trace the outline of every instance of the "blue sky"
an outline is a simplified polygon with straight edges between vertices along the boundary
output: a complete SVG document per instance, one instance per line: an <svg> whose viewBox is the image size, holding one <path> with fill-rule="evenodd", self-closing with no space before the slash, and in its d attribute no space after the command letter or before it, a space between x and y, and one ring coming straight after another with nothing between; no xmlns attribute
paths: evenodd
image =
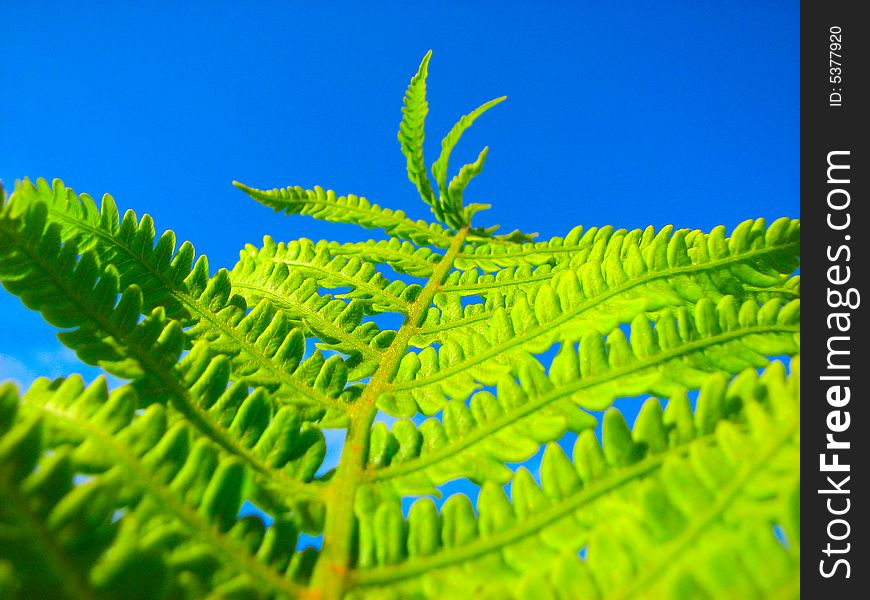
<svg viewBox="0 0 870 600"><path fill-rule="evenodd" d="M479 3L470 9L457 2L333 3L262 2L214 3L31 2L4 2L0 15L6 25L0 40L0 177L9 188L17 177L59 177L79 192L112 193L121 207L152 214L159 230L171 228L209 256L212 267L232 267L242 246L269 234L282 241L301 237L353 240L370 233L298 217L282 217L248 200L229 184L234 178L257 187L318 186L360 195L423 219L429 216L406 177L396 135L404 89L424 53L431 48L427 158L436 158L440 140L458 117L491 98L507 94L508 100L485 115L463 139L452 163L471 162L485 144L491 148L485 171L468 187L467 200L493 203L477 223L539 232L545 237L566 233L575 224L631 227L673 225L708 229L721 223L731 227L749 217L799 216L799 18L798 2L770 1ZM3 291L0 295L0 376L26 384L36 374L60 375L80 370L73 355L59 346L52 329Z"/></svg>

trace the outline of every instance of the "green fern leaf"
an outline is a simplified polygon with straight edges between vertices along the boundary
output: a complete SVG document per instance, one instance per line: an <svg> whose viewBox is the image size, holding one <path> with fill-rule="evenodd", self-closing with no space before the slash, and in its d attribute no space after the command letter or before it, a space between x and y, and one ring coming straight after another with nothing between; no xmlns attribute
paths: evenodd
<svg viewBox="0 0 870 600"><path fill-rule="evenodd" d="M318 187L262 191L235 185L276 211L382 230L387 239L342 243L304 239L245 246L234 269L211 272L207 260L169 231L159 234L150 216L120 211L108 194L99 204L56 181L19 182L10 198L0 193L0 284L48 322L81 360L125 381L112 391L103 377L86 386L80 377L37 381L22 395L10 384L0 384L0 595L4 597L283 598L601 598L796 597L799 593L800 275L800 222L789 218L745 220L732 230L573 228L567 235L537 242L517 231L501 236L470 223L480 204L464 204L463 191L484 165L487 149L447 183L448 158L463 133L497 98L462 118L445 137L429 183L423 149L429 53L408 87L399 135L410 178L441 224L418 221L355 196L342 197ZM633 424L615 406L638 404L645 399ZM449 483L459 480L477 496L450 492ZM336 438L344 441L337 466L329 461ZM248 501L261 508L261 515L239 515ZM320 537L322 544L305 548L301 534Z"/></svg>
<svg viewBox="0 0 870 600"><path fill-rule="evenodd" d="M350 223L365 227L382 229L389 235L419 244L443 247L449 246L450 240L449 233L437 224L429 224L423 221L413 221L405 216L404 212L381 208L376 204L372 205L368 200L354 196L336 196L334 192L317 187L313 190L308 190L298 187L291 187L279 190L263 191L252 188L238 182L234 182L235 186L245 192L254 199L276 210L289 214L301 214L328 221Z"/></svg>
<svg viewBox="0 0 870 600"><path fill-rule="evenodd" d="M399 494L437 493L437 486L457 478L467 478L480 484L489 481L506 484L514 474L504 464L525 461L538 452L541 444L556 441L570 431L577 433L595 426L595 418L575 408L575 404L586 410L603 410L619 397L649 394L668 396L686 389L697 389L710 373L737 373L748 367L762 367L768 362L765 356L795 353L798 347L795 338L799 330L799 300L781 309L773 302L756 313L750 300L738 314L736 305L727 298L715 311L710 304L699 304L694 316L683 310L662 312L654 331L642 317L634 321L630 343L618 327L606 339L596 333L587 334L576 344L564 343L546 373L534 358L518 354L510 357L509 366L484 366L479 369L491 377L498 393L466 391L459 376L441 376L456 367L444 364L440 370L424 364L415 372L417 378L404 382L402 367L386 395L378 400L380 409L405 416L442 412L442 418L426 420L418 430L409 419L395 422L391 433L383 425L373 428L369 456L371 466L379 469L370 479L392 485Z"/></svg>
<svg viewBox="0 0 870 600"><path fill-rule="evenodd" d="M270 473L270 469L238 439L238 433L229 429L226 417L245 407L246 379L227 391L231 370L231 360L225 356L213 357L207 342L201 342L178 364L184 345L184 335L179 322L166 319L164 310L159 307L139 323L142 306L142 292L134 284L119 294L117 271L112 265L100 274L92 251L79 256L76 246L71 243L59 246L56 238L59 228L45 225L45 206L34 204L22 218L14 220L0 219L0 240L15 244L0 244L0 277L9 291L19 292L25 304L40 311L48 322L60 327L75 328L58 334L60 339L74 350L86 362L99 365L114 375L135 381L142 397L152 402L169 402L207 437L263 474ZM301 364L301 336L290 333L279 344L269 340L274 356L288 370L302 369L310 384L325 397L342 392L341 373L336 374L336 360L331 365L316 356ZM261 394L257 400L268 418L270 401ZM299 488L289 477L281 476L282 485L292 489ZM215 403L227 412L216 415L207 412ZM270 503L283 503L270 491ZM256 310L248 318L256 320Z"/></svg>
<svg viewBox="0 0 870 600"><path fill-rule="evenodd" d="M435 178L439 190L441 203L449 207L445 217L453 222L447 222L454 227L458 228L471 222L471 216L481 208L488 207L488 205L479 205L477 211L470 207L463 212L462 192L472 178L481 172L489 148L484 148L479 157L473 164L464 166L457 177L447 186L447 173L450 155L464 132L468 129L479 116L494 106L505 100L504 96L490 101L482 105L467 115L462 116L442 141L442 150L439 157L432 166L432 173ZM462 219L455 219L456 215L462 215Z"/></svg>
<svg viewBox="0 0 870 600"><path fill-rule="evenodd" d="M271 288L283 286L293 289L300 279L313 280L319 287L336 288L349 287L349 291L338 293L338 297L356 299L365 304L368 312L396 312L405 315L422 289L420 285L408 285L401 281L391 281L382 275L373 264L361 261L358 257L339 253L335 255L329 246L310 242L304 239L288 243L276 243L267 236L261 249L249 245L242 253L240 261L233 270L231 278L244 291L259 281Z"/></svg>
<svg viewBox="0 0 870 600"><path fill-rule="evenodd" d="M431 206L433 212L439 221L446 222L442 204L434 192L427 174L427 170L423 150L425 120L428 113L428 103L426 99L426 80L428 76L428 65L432 54L431 49L423 58L417 72L411 80L404 97L403 115L398 134L401 149L407 160L407 173L410 180L416 187L422 200Z"/></svg>
<svg viewBox="0 0 870 600"><path fill-rule="evenodd" d="M386 264L399 273L422 278L428 278L432 273L435 264L442 258L441 254L425 247L419 248L408 242L393 238L389 240L377 241L370 240L366 242L341 244L335 243L328 243L330 255L334 257L340 255L355 256L361 260L375 264Z"/></svg>
<svg viewBox="0 0 870 600"><path fill-rule="evenodd" d="M41 466L25 478L13 478L5 470L0 489L10 502L4 502L3 518L10 516L8 538L26 546L24 552L15 552L16 561L35 560L37 565L51 555L53 571L42 571L37 579L14 582L23 597L72 597L119 596L129 597L196 596L204 590L225 590L242 585L250 589L271 589L280 594L296 593L297 585L276 575L274 568L286 568L294 556L285 548L283 555L270 551L268 544L278 535L290 540L296 535L293 523L281 524L273 531L252 530L250 521L236 521L236 515L249 485L240 462L221 460L217 448L203 439L194 443L190 429L184 422L171 425L162 405L152 405L140 415L134 414L139 401L135 390L126 386L109 395L103 380L86 388L79 378L60 381L39 380L21 400L19 426L4 438L4 465L10 469L23 459ZM74 484L73 473L87 473L88 483ZM76 545L75 541L91 540L87 551ZM247 547L261 550L254 559ZM17 564L16 573L32 571ZM15 393L6 387L7 399Z"/></svg>
<svg viewBox="0 0 870 600"><path fill-rule="evenodd" d="M289 323L267 303L263 303L249 316L244 301L233 293L226 270L219 270L212 278L205 256L195 260L193 245L186 241L175 250L175 235L166 231L155 244L154 222L146 215L139 221L133 211L127 211L120 223L114 201L109 195L104 196L101 209L97 211L93 200L86 193L80 197L57 180L51 187L42 179L35 186L25 179L17 187L5 211L3 223L9 227L8 247L11 252L21 252L22 244L11 231L31 227L37 236L40 227L59 233L59 243L74 242L64 260L70 262L60 270L67 271L78 251L89 265L111 265L117 275L119 292L135 285L137 298L141 294L139 313L147 315L159 307L167 318L175 320L184 328L187 348L198 340L207 340L232 358L234 372L249 377L249 384L266 386L288 401L308 405L317 417L326 409L339 410L342 402L311 386L310 372L316 375L324 360L320 355L311 356L301 371L292 362L298 360L303 341ZM21 268L13 260L8 268L21 278ZM28 280L21 284L22 289L33 284L39 290L37 283Z"/></svg>
<svg viewBox="0 0 870 600"><path fill-rule="evenodd" d="M378 502L370 492L359 495L356 509L360 524L359 572L353 576L363 592L358 597L469 597L496 592L505 598L523 598L548 592L556 598L564 589L591 598L628 598L643 589L643 595L662 598L685 597L686 589L737 597L745 589L770 594L789 586L799 569L799 553L777 542L769 523L790 523L790 497L799 479L799 360L795 358L788 378L781 363L774 363L760 378L753 368L745 371L729 386L716 374L704 383L694 418L684 396L675 396L668 404L668 411L681 402L687 408L674 421L655 399L648 400L632 431L614 408L605 416L603 447L587 429L575 443L573 464L557 443L548 444L541 469L541 486L522 468L513 478L509 500L499 484L484 483L475 511L464 495L451 496L438 514L427 498L415 502L406 521L390 499ZM701 411L717 410L715 426L707 429ZM799 535L789 524L789 540ZM577 550L584 550L585 559L578 559Z"/></svg>

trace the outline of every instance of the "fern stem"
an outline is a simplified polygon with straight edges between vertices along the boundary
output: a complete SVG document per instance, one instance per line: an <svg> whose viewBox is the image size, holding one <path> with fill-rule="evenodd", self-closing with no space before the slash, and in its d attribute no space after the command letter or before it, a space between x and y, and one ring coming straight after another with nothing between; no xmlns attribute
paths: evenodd
<svg viewBox="0 0 870 600"><path fill-rule="evenodd" d="M745 290L749 292L758 292L775 293L790 298L801 298L799 290L790 289L785 287L779 286L765 288L756 286L750 286L745 286Z"/></svg>
<svg viewBox="0 0 870 600"><path fill-rule="evenodd" d="M353 552L354 518L354 503L357 490L364 480L370 431L377 413L376 400L389 385L396 373L412 337L417 334L430 304L447 276L468 232L466 227L459 230L452 240L444 259L438 263L422 292L411 306L407 316L393 341L384 353L379 366L359 400L349 410L350 423L347 437L336 472L326 496L327 511L323 540L323 552L319 559L313 579L314 587L320 589L324 600L339 600L347 588Z"/></svg>

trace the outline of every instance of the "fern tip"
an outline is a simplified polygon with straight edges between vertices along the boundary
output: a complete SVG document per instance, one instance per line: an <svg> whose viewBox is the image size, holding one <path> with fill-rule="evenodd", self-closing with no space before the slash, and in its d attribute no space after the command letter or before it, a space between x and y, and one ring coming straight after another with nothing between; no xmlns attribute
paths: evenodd
<svg viewBox="0 0 870 600"><path fill-rule="evenodd" d="M249 186L243 183L236 180L232 180L232 185L236 188L250 195L253 193L258 191L257 189Z"/></svg>

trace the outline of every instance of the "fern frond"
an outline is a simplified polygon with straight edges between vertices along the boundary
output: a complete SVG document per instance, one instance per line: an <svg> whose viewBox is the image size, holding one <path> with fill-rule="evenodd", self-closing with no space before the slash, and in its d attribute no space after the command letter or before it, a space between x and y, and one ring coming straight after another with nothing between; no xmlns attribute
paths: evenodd
<svg viewBox="0 0 870 600"><path fill-rule="evenodd" d="M724 226L715 227L711 232L680 230L675 231L670 226L656 232L651 226L643 230L614 230L612 226L584 228L580 226L574 228L564 237L555 237L548 241L528 243L514 243L493 239L469 245L460 252L456 260L456 267L461 269L478 268L489 272L510 266L573 263L582 265L595 243L615 237L627 245L635 245L648 266L669 256L669 252L678 252L683 245L694 261L701 262L734 258L753 250L769 249L771 258L760 261L764 268L795 263L798 251L800 229L798 220L782 218L767 226L764 219L744 221L728 237ZM637 253L626 247L625 258L630 258ZM675 245L671 250L668 245L673 235Z"/></svg>
<svg viewBox="0 0 870 600"><path fill-rule="evenodd" d="M30 519L11 523L11 532L25 548L35 529L41 536L34 552L53 552L70 567L37 582L25 582L23 597L67 597L64 588L90 572L87 582L99 595L150 598L200 596L204 590L272 590L279 595L295 595L298 586L282 576L293 556L294 524L279 519L276 529L267 533L259 520L237 519L238 510L249 491L250 482L239 462L222 460L215 446L204 440L195 441L184 422L172 424L162 405L152 405L139 416L134 413L139 403L136 392L128 385L109 395L103 379L86 388L78 377L62 381L38 380L21 401L22 423L38 423L42 441L29 443L30 461L39 464L20 484L20 493L42 492L45 499L15 497L17 491L3 480L0 490L19 501L9 506L23 513L30 508ZM90 547L99 538L112 545L96 554ZM87 483L72 484L72 473L90 473ZM90 523L101 526L103 535L84 530ZM47 586L44 594L32 586ZM16 572L29 572L19 564ZM72 550L74 556L63 556L63 552ZM28 556L19 550L19 560ZM14 432L6 437L15 442Z"/></svg>
<svg viewBox="0 0 870 600"><path fill-rule="evenodd" d="M502 96L485 103L470 113L461 117L441 142L442 149L438 159L432 164L432 173L435 178L442 198L451 201L454 209L460 208L461 204L452 203L452 199L448 192L447 175L450 155L463 134L474 122L478 117L491 108L505 100L507 96Z"/></svg>
<svg viewBox="0 0 870 600"><path fill-rule="evenodd" d="M456 176L451 181L448 187L448 192L454 204L460 207L463 205L463 194L465 189L472 179L482 172L488 152L488 147L484 147L476 160L472 163L464 165ZM462 208L463 222L470 223L473 217L477 212L491 208L490 204L472 203ZM484 230L484 233L490 234L499 228L497 226Z"/></svg>
<svg viewBox="0 0 870 600"><path fill-rule="evenodd" d="M800 222L790 219L745 221L732 230L574 228L566 236L536 243L519 231L499 236L470 222L481 204L463 205L463 190L483 166L488 149L447 183L448 160L462 133L500 98L463 117L446 136L429 180L423 155L428 53L407 90L399 136L411 180L442 225L413 220L358 197L296 187L266 191L235 185L277 211L383 230L389 239L346 244L306 240L245 246L234 269L210 272L207 260L168 231L159 235L150 216L119 212L110 195L97 202L56 182L20 182L9 200L0 188L0 283L60 330L58 337L84 361L130 382L110 393L104 378L87 387L79 377L37 381L22 398L12 386L0 384L0 597L287 598L557 598L567 594L591 598L794 597L799 557ZM412 496L441 496L442 486L458 479L479 492L476 506L462 493L442 503ZM632 429L613 403L649 395ZM321 548L296 551L299 532L322 536ZM326 440L342 440L338 466L328 467ZM256 504L274 523L238 513L246 500ZM543 449L540 478L514 464L531 460ZM791 372L770 360L791 355ZM562 449L575 436L572 459ZM688 397L700 390L695 410Z"/></svg>
<svg viewBox="0 0 870 600"><path fill-rule="evenodd" d="M328 242L317 242L329 245L329 253L333 256L354 256L363 261L375 264L386 264L398 272L415 277L426 278L430 277L436 265L444 256L427 248L419 248L408 242L404 242L395 238L387 240L340 244Z"/></svg>
<svg viewBox="0 0 870 600"><path fill-rule="evenodd" d="M345 379L351 381L368 376L395 335L395 331L381 329L373 322L362 322L368 307L372 306L363 300L354 299L349 302L318 294L318 281L288 271L276 265L271 269L260 268L252 263L243 261L232 274L234 288L249 302L267 303L279 310L291 323L317 339L316 346L324 350L333 350L348 355L348 359L343 363L350 369Z"/></svg>
<svg viewBox="0 0 870 600"><path fill-rule="evenodd" d="M111 265L101 275L92 252L86 252L79 258L74 244L57 245L58 227L45 227L45 206L38 204L30 208L22 220L0 219L0 278L6 288L20 296L26 305L40 311L47 321L59 327L74 328L57 335L86 362L99 365L119 377L134 380L143 400L150 402L169 402L204 435L264 476L271 476L273 471L243 444L225 421L245 406L247 384L243 381L228 389L232 361L225 356L213 357L207 342L201 342L178 364L184 345L184 335L179 322L166 319L163 309L159 307L139 323L143 296L136 286L130 286L118 296L118 275ZM335 397L344 392L340 358L300 361L302 354L301 335L287 337L279 347L271 340L274 356L289 371L298 370L310 386L325 397ZM257 419L269 418L273 402L260 395L258 412L266 411ZM295 491L299 487L290 477L281 477L281 485ZM221 398L221 415L210 414L207 410ZM272 494L271 504L282 503ZM324 410L314 407L322 415Z"/></svg>
<svg viewBox="0 0 870 600"><path fill-rule="evenodd" d="M471 296L476 296L482 299L488 307L497 306L507 307L512 305L520 292L528 292L544 282L551 281L556 273L550 265L546 264L535 268L527 266L503 268L493 273L481 272L475 269L462 271L458 270L450 273L438 292L446 296L455 295L462 297Z"/></svg>
<svg viewBox="0 0 870 600"><path fill-rule="evenodd" d="M423 150L425 120L428 113L428 103L426 99L426 79L428 75L428 65L432 54L431 49L423 58L417 72L412 78L405 93L402 111L403 116L398 133L398 139L400 143L402 152L406 157L408 177L417 189L422 200L430 205L435 216L442 222L446 222L442 205L433 190L428 175Z"/></svg>
<svg viewBox="0 0 870 600"><path fill-rule="evenodd" d="M681 598L690 590L700 596L712 592L740 598L764 595L789 584L799 568L799 554L776 541L772 526L781 525L791 540L799 535L793 504L799 480L799 359L794 358L790 378L780 362L772 364L760 378L753 369L745 370L727 389L722 375L712 376L703 386L694 417L685 396L674 396L663 413L657 400L648 400L631 432L618 410L606 413L602 448L590 430L583 433L575 444L573 465L557 444L548 445L541 469L542 487L522 468L511 483L511 500L495 482L483 485L476 512L464 494L449 498L439 513L430 499L420 499L412 507L406 522L397 503L376 501L371 492L359 496L356 509L360 531L360 548L352 580L361 587L359 597L472 597L484 591L511 598L556 597L558 590L568 589L582 597L628 598L642 588L644 597ZM750 588L751 596L739 593Z"/></svg>
<svg viewBox="0 0 870 600"><path fill-rule="evenodd" d="M763 220L745 222L736 228L731 238L724 238L724 228L716 228L709 234L666 227L659 231L614 231L609 227L589 232L574 246L583 248L566 262L557 262L549 273L541 271L536 284L511 286L511 278L521 285L531 273L527 265L516 271L496 268L495 279L506 279L483 295L484 303L464 307L459 299L441 296L438 308L428 311L421 333L412 341L421 347L436 341L443 343L451 337L471 335L483 323L505 318L500 313L505 312L515 326L518 320L541 334L524 329L529 336L544 335L555 326L553 319L580 333L587 323L602 325L602 334L620 323L628 323L639 314L651 314L665 307L692 304L700 298L708 297L716 301L727 295L764 302L774 299L790 300L799 296L799 280L789 277L798 264L799 242L799 222L781 218L767 229ZM451 275L454 280L474 281L483 277L473 269L463 276ZM546 324L534 325L542 315L549 315Z"/></svg>
<svg viewBox="0 0 870 600"><path fill-rule="evenodd" d="M150 314L155 308L163 308L166 318L177 320L185 330L188 346L198 340L209 340L216 349L232 357L235 379L248 379L252 385L263 385L287 401L310 405L315 401L326 408L340 409L343 404L336 398L327 396L300 375L309 373L325 361L318 355L312 356L300 372L292 362L305 344L298 332L290 327L283 314L266 304L259 304L250 316L242 297L234 295L226 269L219 270L212 278L204 255L195 260L194 247L187 241L176 250L174 233L167 231L157 241L153 222L147 214L139 222L132 211L127 211L120 223L114 199L105 195L100 210L88 194L78 196L56 179L50 187L42 178L35 185L27 180L20 182L1 216L6 233L10 278L23 277L14 257L24 252L20 235L30 227L30 244L38 243L40 226L51 232L54 243L74 242L74 246L57 251L70 270L78 252L100 268L112 265L117 276L119 292L134 284L141 292L141 314ZM34 279L15 288L27 292L27 285L36 284ZM316 407L312 415L323 414Z"/></svg>
<svg viewBox="0 0 870 600"><path fill-rule="evenodd" d="M518 352L505 363L494 366L485 363L478 367L479 379L497 387L495 396L487 390L474 393L474 379L449 374L453 365L444 363L439 370L424 363L426 352L419 354L421 366L410 381L408 363L404 361L393 385L379 401L379 407L389 413L410 416L420 411L427 415L443 410L439 419L428 419L418 428L409 420L398 420L389 432L383 424L372 429L369 462L373 469L370 480L391 485L399 495L434 493L437 486L458 477L481 483L488 481L504 484L511 479L511 471L504 463L523 462L535 454L542 444L558 440L568 431L579 432L595 426L595 419L575 407L596 411L606 409L616 398L646 394L668 396L686 389L697 389L710 373L737 373L748 367L759 368L769 363L765 357L798 352L799 300L781 309L773 301L760 309L749 300L740 309L728 298L715 309L710 302L699 303L694 315L683 309L662 312L654 330L643 316L633 322L630 341L618 327L605 338L595 332L582 337L578 344L564 343L546 373L535 359Z"/></svg>
<svg viewBox="0 0 870 600"><path fill-rule="evenodd" d="M336 297L360 300L367 308L366 313L394 312L406 314L422 289L420 285L388 280L373 264L342 254L334 255L327 244L316 244L306 239L285 243L277 243L266 235L262 249L249 244L240 254L240 260L231 273L232 280L247 297L260 297L251 289L261 285L267 289L276 290L282 287L292 289L299 279L311 279L321 288L334 289Z"/></svg>
<svg viewBox="0 0 870 600"><path fill-rule="evenodd" d="M432 166L432 173L435 178L439 191L441 203L448 207L445 216L451 226L458 228L469 224L474 213L490 205L477 205L463 209L462 195L465 188L472 178L481 172L489 148L484 148L476 161L472 164L463 166L458 175L447 185L447 173L450 155L464 132L468 129L479 116L494 106L505 100L504 96L490 101L482 105L467 115L462 116L442 141L442 150L440 156Z"/></svg>
<svg viewBox="0 0 870 600"><path fill-rule="evenodd" d="M530 242L516 242L496 238L488 239L476 239L472 237L456 258L455 265L458 269L477 269L490 272L506 267L521 266L539 266L545 264L555 265L568 262L576 255L587 251L597 239L607 239L613 234L614 228L610 226L585 228L577 225L564 237L558 236L546 241Z"/></svg>
<svg viewBox="0 0 870 600"><path fill-rule="evenodd" d="M380 408L398 416L408 416L418 409L429 416L437 412L448 398L463 399L482 385L495 385L501 376L510 372L517 365L527 362L529 353L544 353L555 342L583 336L602 336L592 327L576 327L571 324L572 313L561 313L555 297L540 295L534 308L514 309L509 315L502 308L496 311L485 333L470 332L452 335L437 351L431 346L405 356L389 390L390 394L380 400ZM770 320L770 314L775 318L781 301L772 300L760 311L752 300L738 306L733 298L725 296L715 309L712 301L704 298L695 305L693 327L691 313L684 307L676 309L677 319L667 317L667 312L661 311L656 335L668 335L659 342L664 347L691 340L695 328L704 337L746 328L746 335L770 331L779 342L769 344L782 350L771 355L794 352L791 334L799 332L799 301L793 301L784 313L782 325ZM632 321L632 330L644 345L637 348L637 352L646 352L646 337L656 346L653 330L644 313L640 312ZM612 344L619 338L617 333L609 335ZM597 319L595 327L603 325L603 319ZM558 333L563 324L565 328L562 334ZM730 339L741 334L726 335Z"/></svg>
<svg viewBox="0 0 870 600"><path fill-rule="evenodd" d="M353 196L336 196L335 192L316 187L312 190L307 190L300 187L291 187L266 191L255 189L238 182L233 182L234 185L259 202L277 211L287 214L301 214L328 221L354 224L367 228L376 228L384 230L390 236L422 245L431 245L444 248L450 245L450 234L438 224L429 224L422 220L414 221L408 218L403 211L382 208L376 204L372 204L364 198Z"/></svg>
<svg viewBox="0 0 870 600"><path fill-rule="evenodd" d="M169 567L158 549L140 541L144 524L132 517L119 526L112 522L112 514L117 505L115 490L97 481L75 486L69 452L62 450L47 456L42 447L42 424L37 418L11 422L0 434L0 565L7 565L7 575L0 588L4 597L89 599L94 597L116 595L127 589L138 598L155 598L164 595ZM17 404L17 398L10 384L0 390L4 410L9 411L9 398Z"/></svg>
<svg viewBox="0 0 870 600"><path fill-rule="evenodd" d="M442 149L438 159L432 164L432 172L439 193L434 192L426 171L423 149L425 119L428 112L428 104L426 100L426 80L428 73L428 65L431 55L431 50L424 58L416 74L411 81L405 95L402 120L398 136L402 150L407 160L407 170L409 178L415 185L423 201L430 205L437 219L456 230L470 226L472 218L476 212L489 208L488 204L473 204L463 207L463 191L473 177L481 172L488 151L485 147L474 163L464 165L448 186L447 175L450 155L463 134L480 115L507 98L502 97L489 101L468 114L461 117L442 141ZM475 236L488 239L498 226L486 229L475 229Z"/></svg>

